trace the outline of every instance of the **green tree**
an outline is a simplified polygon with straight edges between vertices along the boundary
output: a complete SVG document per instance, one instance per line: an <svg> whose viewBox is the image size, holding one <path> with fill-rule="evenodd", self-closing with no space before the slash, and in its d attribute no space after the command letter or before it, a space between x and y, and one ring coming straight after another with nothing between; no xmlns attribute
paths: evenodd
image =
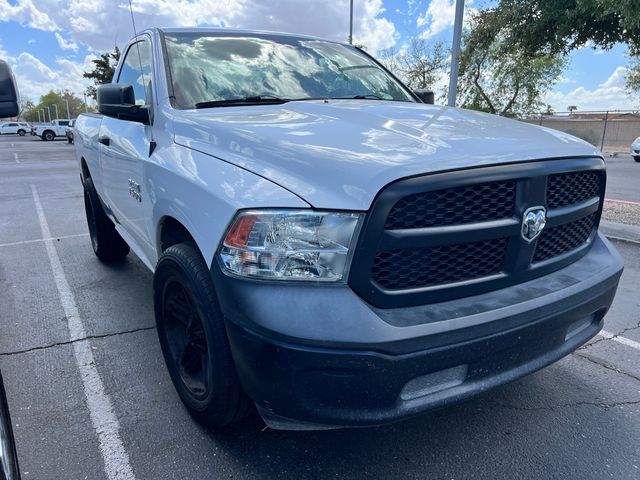
<svg viewBox="0 0 640 480"><path fill-rule="evenodd" d="M92 79L95 85L87 88L86 93L91 98L96 99L96 90L97 86L103 84L111 82L113 78L117 64L120 58L120 49L116 46L113 52L103 53L98 59L91 61L94 65L93 70L83 73L83 78Z"/></svg>
<svg viewBox="0 0 640 480"><path fill-rule="evenodd" d="M37 105L25 110L24 114L24 118L28 121L34 122L42 119L42 115L38 116L38 111L45 110L46 120L48 121L49 110L53 121L58 118L67 118L67 103L69 108L69 118L75 118L81 113L85 111L85 107L83 101L68 90L62 90L54 91L52 90L41 97ZM56 118L56 106L58 116Z"/></svg>
<svg viewBox="0 0 640 480"><path fill-rule="evenodd" d="M422 39L412 38L406 49L399 51L393 48L385 50L381 53L381 62L392 72L403 80L406 85L413 89L427 89L435 91L438 86L438 81L446 75L449 64L449 50L442 41L431 44ZM443 90L441 97L447 95Z"/></svg>
<svg viewBox="0 0 640 480"><path fill-rule="evenodd" d="M627 85L630 90L640 90L640 18L640 1L636 0L500 0L496 7L489 9L508 34L504 37L514 49L532 54L544 53L557 54L566 54L577 48L583 47L589 42L595 48L609 49L617 43L623 43L628 46L630 55L634 61L627 79Z"/></svg>
<svg viewBox="0 0 640 480"><path fill-rule="evenodd" d="M571 105L567 107L567 111L571 113L572 113L578 110L578 107L574 105Z"/></svg>
<svg viewBox="0 0 640 480"><path fill-rule="evenodd" d="M383 62L387 68L400 76L410 88L417 89L423 89L434 88L437 81L446 69L448 65L448 50L443 43L439 42L431 44L422 39L412 38L409 43L406 49L397 52L394 48L383 51L381 57Z"/></svg>
<svg viewBox="0 0 640 480"><path fill-rule="evenodd" d="M630 93L636 92L640 92L640 57L636 57L632 59L632 62L629 66L629 70L626 77L626 86Z"/></svg>
<svg viewBox="0 0 640 480"><path fill-rule="evenodd" d="M496 14L496 8L476 12L471 21L471 28L463 35L463 47L460 60L459 95L459 103L465 107L503 115L511 115L537 111L543 107L542 97L556 82L566 63L562 55L558 53L531 52L510 41L509 32L503 25L503 18Z"/></svg>
<svg viewBox="0 0 640 480"><path fill-rule="evenodd" d="M29 99L25 97L21 97L19 104L20 112L18 118L19 119L26 119L26 116L27 112L28 112L34 108L34 106L33 102Z"/></svg>

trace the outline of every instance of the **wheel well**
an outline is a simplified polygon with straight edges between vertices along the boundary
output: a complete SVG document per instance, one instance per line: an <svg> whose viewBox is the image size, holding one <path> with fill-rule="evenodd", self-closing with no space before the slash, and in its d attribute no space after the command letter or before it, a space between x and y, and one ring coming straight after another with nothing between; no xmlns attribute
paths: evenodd
<svg viewBox="0 0 640 480"><path fill-rule="evenodd" d="M91 178L90 172L84 158L82 158L81 161L81 169L83 181L84 180Z"/></svg>
<svg viewBox="0 0 640 480"><path fill-rule="evenodd" d="M177 220L171 217L164 217L160 223L159 246L159 251L163 252L168 248L179 243L188 242L193 242L195 245L195 240L186 228Z"/></svg>

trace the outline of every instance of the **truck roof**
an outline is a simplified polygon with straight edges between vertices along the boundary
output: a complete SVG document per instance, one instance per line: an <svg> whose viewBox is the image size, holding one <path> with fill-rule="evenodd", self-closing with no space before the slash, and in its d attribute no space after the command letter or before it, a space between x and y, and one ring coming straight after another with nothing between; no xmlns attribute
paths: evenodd
<svg viewBox="0 0 640 480"><path fill-rule="evenodd" d="M151 31L156 30L166 34L169 33L207 33L215 35L223 35L227 34L238 35L262 35L283 36L297 38L330 41L336 43L346 44L346 42L335 41L315 36L286 32L246 29L235 29L220 27L191 27L187 28L183 27L170 27L166 28L162 27L155 27L146 31Z"/></svg>

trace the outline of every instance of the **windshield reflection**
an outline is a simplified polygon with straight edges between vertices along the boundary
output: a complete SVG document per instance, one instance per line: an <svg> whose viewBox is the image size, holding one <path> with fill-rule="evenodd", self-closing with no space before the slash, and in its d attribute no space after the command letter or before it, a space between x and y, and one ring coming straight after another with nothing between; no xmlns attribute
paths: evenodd
<svg viewBox="0 0 640 480"><path fill-rule="evenodd" d="M175 101L180 108L193 108L198 104L228 100L241 100L236 105L242 105L242 99L254 99L261 96L289 100L299 100L325 98L352 98L406 101L414 101L406 89L371 59L355 48L345 45L321 40L262 34L247 36L238 36L231 34L208 33L167 33L165 37L174 92Z"/></svg>

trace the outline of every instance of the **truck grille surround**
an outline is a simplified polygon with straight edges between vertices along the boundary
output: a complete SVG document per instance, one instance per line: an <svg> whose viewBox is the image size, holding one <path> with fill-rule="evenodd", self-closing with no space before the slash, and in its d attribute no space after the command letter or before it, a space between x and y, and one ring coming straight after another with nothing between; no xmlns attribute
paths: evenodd
<svg viewBox="0 0 640 480"><path fill-rule="evenodd" d="M559 269L577 260L587 252L597 232L604 196L606 178L603 161L599 158L536 161L497 167L478 168L409 178L391 184L379 193L366 220L356 248L349 278L350 286L370 304L379 308L393 308L426 304L474 295L520 283ZM527 241L522 234L523 213L534 206L546 209L546 226L534 241Z"/></svg>

